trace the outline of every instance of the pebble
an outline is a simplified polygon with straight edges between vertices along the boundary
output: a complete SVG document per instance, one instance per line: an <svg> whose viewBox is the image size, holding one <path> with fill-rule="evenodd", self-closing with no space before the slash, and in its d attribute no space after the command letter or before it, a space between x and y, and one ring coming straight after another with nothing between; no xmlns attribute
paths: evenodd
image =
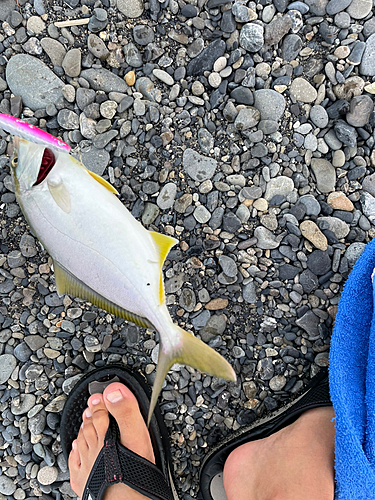
<svg viewBox="0 0 375 500"><path fill-rule="evenodd" d="M282 95L275 91L270 89L262 89L254 92L254 106L260 113L262 120L271 120L276 122L280 120L283 116L285 109L286 104L285 99Z"/></svg>
<svg viewBox="0 0 375 500"><path fill-rule="evenodd" d="M301 223L299 227L301 232L303 236L307 239L317 248L324 251L327 250L328 244L327 239L316 224L312 221L306 220Z"/></svg>
<svg viewBox="0 0 375 500"><path fill-rule="evenodd" d="M41 61L36 58L26 54L18 54L11 58L6 68L6 77L7 83L13 94L21 96L24 104L34 110L45 107L49 103L53 103L62 97L62 89L64 85L62 81Z"/></svg>
<svg viewBox="0 0 375 500"><path fill-rule="evenodd" d="M365 18L370 12L372 8L372 1L370 0L353 0L350 4L347 9L347 13L351 16L352 19L356 19L356 20Z"/></svg>
<svg viewBox="0 0 375 500"><path fill-rule="evenodd" d="M263 27L257 24L253 23L248 23L243 26L240 33L240 37L239 42L241 46L246 50L253 53L257 52L263 47L264 43L264 32Z"/></svg>
<svg viewBox="0 0 375 500"><path fill-rule="evenodd" d="M217 165L217 161L211 158L206 157L198 153L191 148L187 148L184 152L183 157L183 165L185 170L190 177L194 180L201 182L212 178L215 172Z"/></svg>
<svg viewBox="0 0 375 500"><path fill-rule="evenodd" d="M264 196L265 200L269 202L273 198L278 195L286 196L293 191L294 187L293 180L288 177L281 176L271 179L267 184L266 192Z"/></svg>
<svg viewBox="0 0 375 500"><path fill-rule="evenodd" d="M361 127L365 126L368 122L371 114L373 112L374 106L373 100L367 95L362 95L353 97L350 104L350 111L346 115L346 120L348 124L354 127Z"/></svg>
<svg viewBox="0 0 375 500"><path fill-rule="evenodd" d="M332 208L337 210L352 211L354 210L354 206L350 199L348 199L346 195L342 192L338 191L339 192L330 193L328 197L327 198L327 202Z"/></svg>
<svg viewBox="0 0 375 500"><path fill-rule="evenodd" d="M126 17L133 19L140 17L142 15L144 8L143 0L117 0L117 7L121 13L122 12Z"/></svg>
<svg viewBox="0 0 375 500"><path fill-rule="evenodd" d="M303 78L296 78L292 83L290 90L291 94L295 97L296 100L305 103L310 103L314 101L317 97L317 92L315 88L308 82Z"/></svg>
<svg viewBox="0 0 375 500"><path fill-rule="evenodd" d="M15 357L11 354L4 354L0 355L0 384L3 384L7 382L14 370L17 364L17 361Z"/></svg>
<svg viewBox="0 0 375 500"><path fill-rule="evenodd" d="M311 162L311 167L316 179L317 187L321 193L329 193L335 189L336 181L336 173L334 168L330 162L323 159L313 158Z"/></svg>
<svg viewBox="0 0 375 500"><path fill-rule="evenodd" d="M38 480L41 485L49 485L53 484L56 480L58 475L58 470L56 467L46 466L39 469L37 477Z"/></svg>

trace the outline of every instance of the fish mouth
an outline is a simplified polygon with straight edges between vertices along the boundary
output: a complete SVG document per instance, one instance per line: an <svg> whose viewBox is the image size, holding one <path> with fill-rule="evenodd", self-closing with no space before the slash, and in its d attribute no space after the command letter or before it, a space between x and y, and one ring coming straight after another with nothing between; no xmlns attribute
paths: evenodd
<svg viewBox="0 0 375 500"><path fill-rule="evenodd" d="M48 175L54 166L56 162L56 158L54 154L50 149L46 147L44 151L39 171L37 179L33 186L36 186L40 184Z"/></svg>

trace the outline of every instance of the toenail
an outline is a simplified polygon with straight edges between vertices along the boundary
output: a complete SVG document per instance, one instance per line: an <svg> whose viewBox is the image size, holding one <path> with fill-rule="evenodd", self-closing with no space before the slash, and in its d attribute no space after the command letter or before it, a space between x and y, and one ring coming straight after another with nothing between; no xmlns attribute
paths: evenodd
<svg viewBox="0 0 375 500"><path fill-rule="evenodd" d="M72 444L72 450L75 450L76 448L76 441L73 441Z"/></svg>
<svg viewBox="0 0 375 500"><path fill-rule="evenodd" d="M101 402L100 398L95 398L91 400L91 404L94 405L96 405L100 403Z"/></svg>
<svg viewBox="0 0 375 500"><path fill-rule="evenodd" d="M123 399L123 396L120 390L115 390L117 391L110 392L106 397L109 402L114 403L118 402Z"/></svg>
<svg viewBox="0 0 375 500"><path fill-rule="evenodd" d="M88 418L90 418L92 415L91 411L89 410L91 409L86 409L85 412L85 416Z"/></svg>

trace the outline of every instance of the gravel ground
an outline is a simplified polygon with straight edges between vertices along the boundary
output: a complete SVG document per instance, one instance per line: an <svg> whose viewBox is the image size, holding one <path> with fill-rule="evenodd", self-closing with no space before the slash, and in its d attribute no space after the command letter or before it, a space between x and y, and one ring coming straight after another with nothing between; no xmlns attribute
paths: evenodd
<svg viewBox="0 0 375 500"><path fill-rule="evenodd" d="M375 131L375 20L372 0L241 1L215 0L149 0L17 0L0 1L0 112L10 113L63 138L86 166L110 181L120 193L120 199L147 228L177 237L181 244L171 251L164 268L167 300L173 320L200 337L229 360L238 374L238 382L229 384L178 365L170 371L159 401L170 433L177 482L182 500L189 500L198 494L198 471L205 453L223 437L283 404L296 394L320 368L328 364L330 336L342 285L366 243L375 235ZM152 384L158 348L158 334L131 325L73 297L57 295L50 259L32 235L16 202L9 173L8 136L3 132L0 138L0 227L0 454L1 460L0 499L74 498L59 440L60 412L72 387L83 373L111 362L121 362L146 374ZM58 23L77 19L86 24L63 26Z"/></svg>

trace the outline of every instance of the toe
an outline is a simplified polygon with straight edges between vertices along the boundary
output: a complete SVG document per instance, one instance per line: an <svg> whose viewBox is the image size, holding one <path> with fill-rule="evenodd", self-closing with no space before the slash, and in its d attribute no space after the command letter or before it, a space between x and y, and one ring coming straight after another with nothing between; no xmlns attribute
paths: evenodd
<svg viewBox="0 0 375 500"><path fill-rule="evenodd" d="M108 411L104 403L102 395L92 395L88 401L88 407L83 414L83 419L82 432L89 448L96 448L103 445L105 436L109 423L109 418Z"/></svg>
<svg viewBox="0 0 375 500"><path fill-rule="evenodd" d="M109 385L105 390L103 394L106 407L116 420L120 430L120 439L122 444L134 452L140 455L150 461L155 463L154 455L149 433L145 422L140 410L136 397L125 385L116 382Z"/></svg>

